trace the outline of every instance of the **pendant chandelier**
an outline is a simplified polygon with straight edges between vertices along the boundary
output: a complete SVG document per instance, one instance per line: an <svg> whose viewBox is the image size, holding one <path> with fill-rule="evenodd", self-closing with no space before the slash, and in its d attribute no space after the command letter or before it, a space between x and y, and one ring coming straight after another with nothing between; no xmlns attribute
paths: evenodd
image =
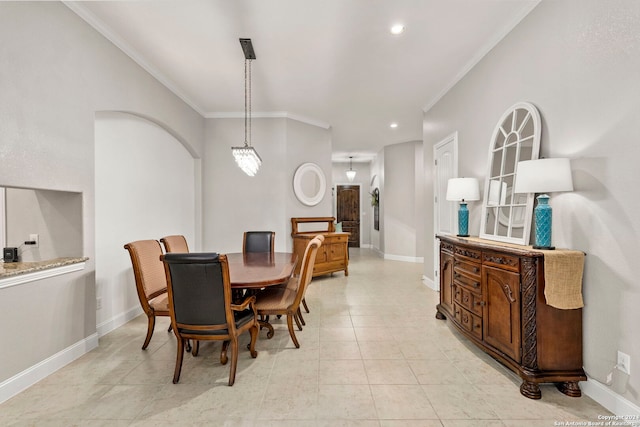
<svg viewBox="0 0 640 427"><path fill-rule="evenodd" d="M244 78L245 76L245 112L244 116L245 134L244 146L240 147L232 147L232 153L237 164L248 176L254 176L258 171L261 165L262 161L255 149L251 145L251 62L256 58L251 39L245 39L241 38L240 41L245 57Z"/></svg>
<svg viewBox="0 0 640 427"><path fill-rule="evenodd" d="M349 181L352 182L354 181L356 175L356 171L352 169L352 156L349 157L350 161L349 164L350 166L349 170L346 171L346 175Z"/></svg>

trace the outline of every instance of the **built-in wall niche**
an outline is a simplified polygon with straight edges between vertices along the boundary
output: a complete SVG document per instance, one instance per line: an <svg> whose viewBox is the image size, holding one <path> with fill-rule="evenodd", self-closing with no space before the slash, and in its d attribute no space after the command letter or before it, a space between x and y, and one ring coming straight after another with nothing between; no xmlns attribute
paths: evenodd
<svg viewBox="0 0 640 427"><path fill-rule="evenodd" d="M18 188L4 187L0 193L0 198L4 192L4 208L0 212L2 222L4 226L5 236L4 247L17 247L21 261L25 262L36 261L43 261L63 257L83 257L82 220L82 193L64 191ZM38 246L25 244L33 233L38 235Z"/></svg>

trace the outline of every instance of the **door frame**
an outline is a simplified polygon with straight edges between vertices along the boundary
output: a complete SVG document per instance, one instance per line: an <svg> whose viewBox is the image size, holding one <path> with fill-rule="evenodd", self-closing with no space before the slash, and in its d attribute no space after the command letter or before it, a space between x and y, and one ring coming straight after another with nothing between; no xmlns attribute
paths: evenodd
<svg viewBox="0 0 640 427"><path fill-rule="evenodd" d="M337 196L338 186L359 186L359 192L360 204L358 213L359 227L360 244L360 248L367 247L371 247L371 244L365 245L362 244L363 228L362 214L363 192L363 186L361 182L356 183L346 181L348 182L335 182L333 186L332 196L333 200L333 215L337 223ZM373 225L371 222L371 228Z"/></svg>
<svg viewBox="0 0 640 427"><path fill-rule="evenodd" d="M440 216L439 203L449 203L445 200L435 200L440 193L439 189L443 188L446 194L446 182L441 183L438 179L438 166L436 161L437 157L436 154L438 150L450 144L452 148L453 156L452 178L458 177L458 132L455 131L437 143L433 147L433 157L434 161L433 168L433 180L434 202L433 206L434 234L433 240L434 250L434 272L433 289L439 291L440 289L440 256L438 239L434 236L439 232ZM452 210L452 224L455 224L456 218Z"/></svg>

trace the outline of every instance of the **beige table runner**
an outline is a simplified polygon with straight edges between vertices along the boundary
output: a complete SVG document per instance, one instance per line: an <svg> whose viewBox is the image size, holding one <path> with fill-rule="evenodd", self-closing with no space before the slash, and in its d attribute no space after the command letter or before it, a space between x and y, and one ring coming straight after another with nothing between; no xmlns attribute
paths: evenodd
<svg viewBox="0 0 640 427"><path fill-rule="evenodd" d="M565 249L547 250L533 249L533 246L527 246L507 243L490 241L485 239L471 237L466 240L468 240L490 245L511 247L526 250L536 251L543 253L545 261L544 267L545 277L545 296L547 304L558 309L575 309L584 307L582 292L582 283L585 253L578 251Z"/></svg>

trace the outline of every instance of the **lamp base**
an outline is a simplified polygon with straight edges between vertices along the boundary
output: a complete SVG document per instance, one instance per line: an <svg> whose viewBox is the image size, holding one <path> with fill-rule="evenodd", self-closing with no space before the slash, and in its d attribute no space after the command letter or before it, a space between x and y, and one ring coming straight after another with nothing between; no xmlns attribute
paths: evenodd
<svg viewBox="0 0 640 427"><path fill-rule="evenodd" d="M532 248L534 249L551 250L555 250L555 247L553 246L539 246L533 245Z"/></svg>

